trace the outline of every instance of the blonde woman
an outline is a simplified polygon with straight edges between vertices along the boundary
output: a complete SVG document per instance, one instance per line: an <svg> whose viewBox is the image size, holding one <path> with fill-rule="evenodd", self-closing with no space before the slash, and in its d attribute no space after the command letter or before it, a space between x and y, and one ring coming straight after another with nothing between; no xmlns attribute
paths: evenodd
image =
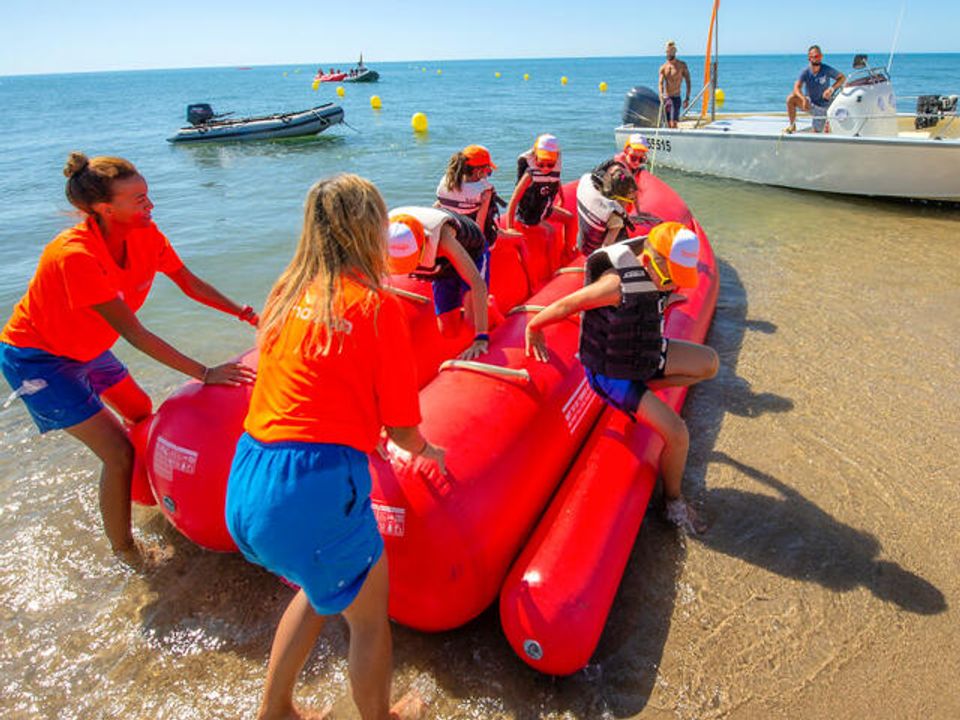
<svg viewBox="0 0 960 720"><path fill-rule="evenodd" d="M349 674L353 697L363 719L387 719L392 668L391 636L387 613L388 589L387 561L370 502L371 483L367 455L377 444L382 426L397 445L413 454L425 472L444 473L444 450L431 445L419 432L420 412L410 338L399 302L383 290L382 281L387 273L387 210L377 188L360 177L343 174L316 183L307 194L303 230L293 258L273 287L265 306L258 339L260 354L258 376L228 482L226 518L231 533L246 558L301 586L282 617L273 643L259 718L301 717L292 700L295 681L329 615L342 614L350 628Z"/></svg>

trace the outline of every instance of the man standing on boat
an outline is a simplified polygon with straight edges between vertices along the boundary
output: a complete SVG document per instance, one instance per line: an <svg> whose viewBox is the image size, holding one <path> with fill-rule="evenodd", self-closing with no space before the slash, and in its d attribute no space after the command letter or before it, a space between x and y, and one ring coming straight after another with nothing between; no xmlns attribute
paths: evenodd
<svg viewBox="0 0 960 720"><path fill-rule="evenodd" d="M824 131L827 110L834 95L843 85L846 79L843 73L822 62L823 56L821 49L818 45L812 45L808 50L809 66L801 72L791 93L786 99L789 124L785 133L796 133L796 114L798 108L810 112L814 116L813 125L815 133ZM802 92L805 86L806 93Z"/></svg>
<svg viewBox="0 0 960 720"><path fill-rule="evenodd" d="M670 128L676 128L681 112L681 86L684 80L686 83L686 97L682 102L683 110L688 106L691 88L691 77L687 64L676 58L677 49L675 41L670 40L665 44L666 61L659 69L658 89L663 112Z"/></svg>

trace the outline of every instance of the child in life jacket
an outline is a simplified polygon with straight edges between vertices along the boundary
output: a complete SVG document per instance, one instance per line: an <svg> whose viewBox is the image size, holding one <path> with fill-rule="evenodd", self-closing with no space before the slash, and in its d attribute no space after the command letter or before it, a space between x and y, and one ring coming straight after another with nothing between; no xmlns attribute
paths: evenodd
<svg viewBox="0 0 960 720"><path fill-rule="evenodd" d="M446 171L437 188L435 206L472 219L483 231L489 245L493 247L497 238L496 218L499 214L499 204L503 204L496 192L492 183L487 179L497 167L492 161L488 148L480 145L470 145L451 156Z"/></svg>
<svg viewBox="0 0 960 720"><path fill-rule="evenodd" d="M477 223L465 216L439 208L407 206L394 209L390 214L389 238L391 254L390 272L394 274L413 274L432 281L435 311L440 331L445 336L454 336L460 331L461 309L476 333L473 342L459 357L470 361L487 352L489 345L488 322L489 248L486 238Z"/></svg>
<svg viewBox="0 0 960 720"><path fill-rule="evenodd" d="M625 168L616 163L609 163L581 177L577 189L578 236L577 247L584 255L589 255L597 249L623 239L633 227L628 215L628 208L634 205L636 197L636 182Z"/></svg>
<svg viewBox="0 0 960 720"><path fill-rule="evenodd" d="M668 520L688 533L700 533L705 529L697 514L682 494L682 482L689 446L688 430L682 418L650 390L674 386L689 386L715 376L720 365L716 351L704 345L662 337L665 307L685 299L679 296L666 300L675 289L695 287L698 281L697 262L700 244L697 235L678 222L667 222L654 227L648 236L626 240L595 250L586 261L585 287L552 303L533 317L526 328L525 354L545 363L550 358L542 328L582 312L579 354L591 387L608 404L626 413L631 419L649 424L665 441L660 463Z"/></svg>
<svg viewBox="0 0 960 720"><path fill-rule="evenodd" d="M539 225L552 215L564 217L572 217L571 213L555 204L561 187L561 154L558 141L552 134L542 134L536 140L533 147L518 157L517 182L507 208L505 223L507 229L513 229L517 221L526 226Z"/></svg>

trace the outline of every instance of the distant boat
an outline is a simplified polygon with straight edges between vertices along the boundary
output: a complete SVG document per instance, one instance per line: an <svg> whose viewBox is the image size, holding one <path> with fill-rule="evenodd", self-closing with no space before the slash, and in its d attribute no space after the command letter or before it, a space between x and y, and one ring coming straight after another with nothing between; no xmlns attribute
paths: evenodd
<svg viewBox="0 0 960 720"><path fill-rule="evenodd" d="M216 114L208 103L197 103L187 107L187 118L191 125L181 128L175 136L168 138L168 142L235 141L273 139L314 135L324 131L332 125L342 122L344 115L342 107L329 103L303 111L245 118L229 118L232 113Z"/></svg>
<svg viewBox="0 0 960 720"><path fill-rule="evenodd" d="M379 78L379 74L377 71L367 68L362 68L355 74L349 74L343 78L343 82L353 83L372 82L376 82Z"/></svg>

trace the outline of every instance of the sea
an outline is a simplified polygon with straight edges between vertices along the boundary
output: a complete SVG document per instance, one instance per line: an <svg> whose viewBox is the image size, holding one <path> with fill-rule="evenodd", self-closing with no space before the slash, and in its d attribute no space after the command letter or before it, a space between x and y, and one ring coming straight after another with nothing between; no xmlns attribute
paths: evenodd
<svg viewBox="0 0 960 720"><path fill-rule="evenodd" d="M684 412L692 439L684 491L702 507L710 528L701 538L678 537L651 508L640 531L599 646L585 669L565 679L540 676L514 656L500 629L496 606L460 629L430 635L394 626L396 697L412 690L427 700L426 718L470 719L949 718L960 717L960 615L960 279L960 209L952 206L816 194L652 168L684 198L710 238L719 262L722 289L708 342L722 358L719 376L691 391ZM659 57L371 63L381 80L370 85L311 86L313 74L339 64L319 57L316 64L0 77L5 124L0 137L0 316L6 318L26 288L44 244L79 219L64 197L63 163L72 150L128 157L149 182L155 220L192 270L238 301L258 306L294 251L308 186L337 172L359 173L377 183L389 206L429 204L450 154L470 143L486 144L499 168L491 178L504 198L512 191L516 158L544 131L558 136L570 181L612 155L625 95L634 85L656 86ZM63 432L39 436L19 400L0 409L0 718L249 718L255 714L274 629L293 592L239 556L206 552L182 537L155 510L135 510L136 534L170 549L165 561L149 573L130 570L113 559L101 528L97 496L99 462ZM299 110L331 101L343 105L346 123L308 139L185 146L168 143L195 101L241 116ZM148 328L206 365L224 361L254 344L252 329L189 300L161 276L139 317ZM729 111L780 110L806 58L798 55L721 57L718 77ZM347 687L347 627L336 619L329 623L301 677L298 699L337 718L356 718ZM892 59L900 110L912 111L918 95L960 92L960 54L900 54ZM115 350L158 404L186 379L120 342ZM703 57L687 57L697 94L703 78ZM429 132L414 134L410 116L426 113ZM826 62L848 71L853 55L827 55Z"/></svg>

